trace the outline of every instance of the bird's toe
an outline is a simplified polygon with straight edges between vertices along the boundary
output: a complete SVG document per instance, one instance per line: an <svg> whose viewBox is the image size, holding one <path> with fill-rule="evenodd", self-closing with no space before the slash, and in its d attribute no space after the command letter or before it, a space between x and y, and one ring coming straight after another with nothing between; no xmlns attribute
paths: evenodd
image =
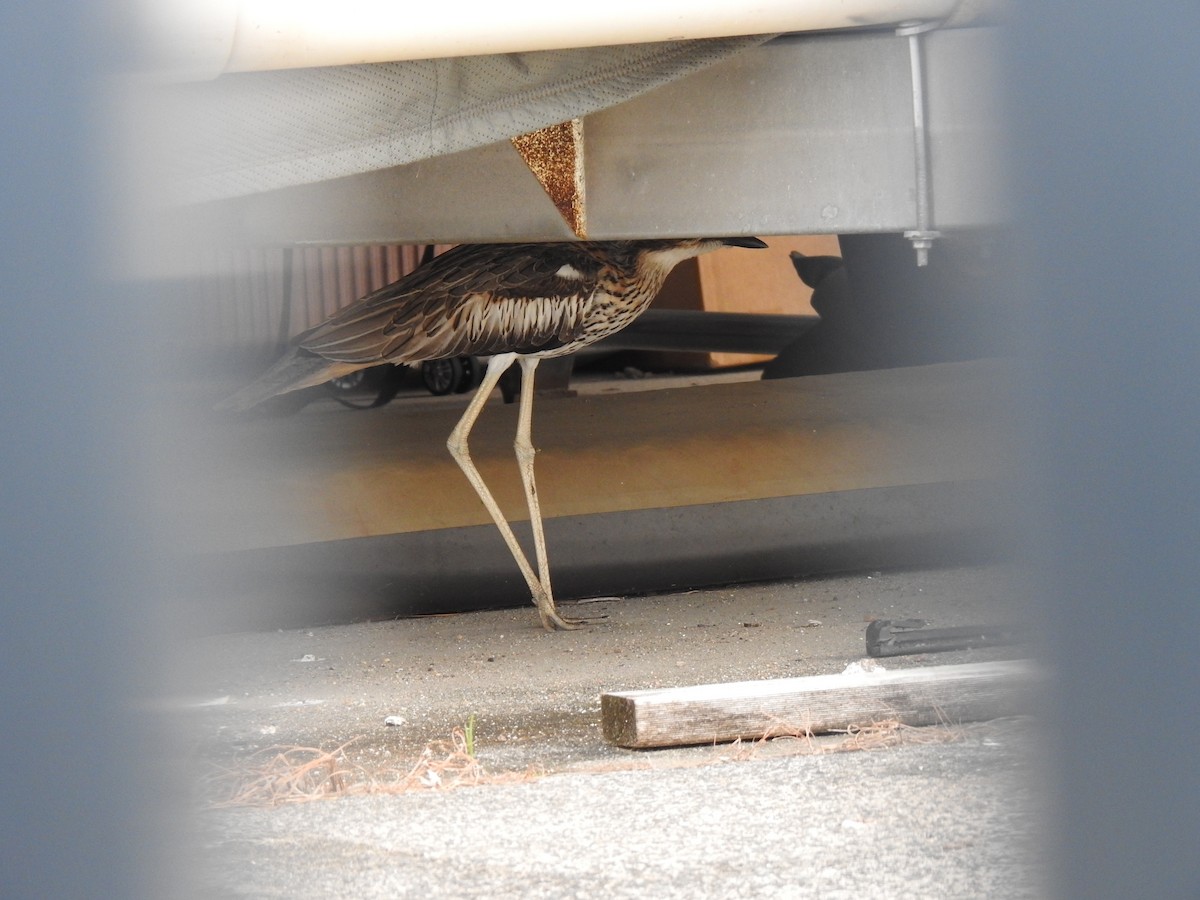
<svg viewBox="0 0 1200 900"><path fill-rule="evenodd" d="M558 614L557 610L552 607L546 608L539 607L539 614L542 625L547 631L564 630L576 630L582 628L588 623L584 620L566 618Z"/></svg>

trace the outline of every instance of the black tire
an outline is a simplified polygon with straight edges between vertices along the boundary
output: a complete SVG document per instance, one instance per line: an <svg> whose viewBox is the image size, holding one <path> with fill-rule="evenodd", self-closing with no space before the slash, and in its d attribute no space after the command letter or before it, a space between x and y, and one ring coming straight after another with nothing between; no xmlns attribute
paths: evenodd
<svg viewBox="0 0 1200 900"><path fill-rule="evenodd" d="M444 396L455 392L463 379L463 365L459 358L425 361L421 367L421 376L422 382L428 391L435 396Z"/></svg>
<svg viewBox="0 0 1200 900"><path fill-rule="evenodd" d="M354 372L326 383L326 388L339 403L351 409L371 409L384 405L395 397L400 385L400 371L393 365L382 365Z"/></svg>
<svg viewBox="0 0 1200 900"><path fill-rule="evenodd" d="M465 393L477 387L481 382L485 366L476 356L460 357L463 373L455 389L455 393Z"/></svg>

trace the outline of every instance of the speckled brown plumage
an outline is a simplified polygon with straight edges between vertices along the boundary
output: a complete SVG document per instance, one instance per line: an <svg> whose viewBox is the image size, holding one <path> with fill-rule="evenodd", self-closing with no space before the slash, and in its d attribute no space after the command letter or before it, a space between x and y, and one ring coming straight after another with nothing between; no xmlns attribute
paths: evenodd
<svg viewBox="0 0 1200 900"><path fill-rule="evenodd" d="M315 385L380 363L408 363L470 355L491 358L479 390L451 436L448 446L497 524L526 579L546 628L573 626L555 612L532 470L533 450L529 435L534 371L539 359L570 354L626 327L649 306L672 268L681 261L724 246L763 247L756 237L494 245L462 245L432 260L406 277L354 303L294 339L286 355L256 381L218 406L230 410L246 409L275 395ZM539 573L535 574L469 457L466 443L471 427L503 371L519 359L524 374L517 446L535 540Z"/></svg>

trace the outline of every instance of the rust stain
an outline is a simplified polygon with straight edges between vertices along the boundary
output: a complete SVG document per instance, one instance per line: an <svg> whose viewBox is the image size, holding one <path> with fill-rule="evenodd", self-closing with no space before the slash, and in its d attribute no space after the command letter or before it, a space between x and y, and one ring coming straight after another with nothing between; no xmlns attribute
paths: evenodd
<svg viewBox="0 0 1200 900"><path fill-rule="evenodd" d="M577 237L585 241L587 237L586 212L583 176L583 129L581 119L572 120L512 138L511 142L541 184L559 212Z"/></svg>

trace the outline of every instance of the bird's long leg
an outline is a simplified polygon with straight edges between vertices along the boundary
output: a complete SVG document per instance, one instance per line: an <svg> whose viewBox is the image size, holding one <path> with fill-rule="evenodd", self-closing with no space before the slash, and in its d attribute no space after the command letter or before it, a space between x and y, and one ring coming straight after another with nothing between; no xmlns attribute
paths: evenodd
<svg viewBox="0 0 1200 900"><path fill-rule="evenodd" d="M544 589L543 598L536 598L543 627L569 629L578 627L583 623L561 617L556 610L553 597L542 519L534 474L534 458L536 452L531 438L532 412L535 393L534 386L538 358L521 356L520 361L522 376L518 425L514 447L525 491L534 540L539 579Z"/></svg>
<svg viewBox="0 0 1200 900"><path fill-rule="evenodd" d="M505 541L532 593L545 627L572 627L564 621L555 622L556 614L548 620L543 610L553 610L553 602L546 587L540 581L519 545L506 519L470 457L468 443L469 434L489 396L502 375L518 357L515 353L496 355L490 359L485 374L470 403L448 438L447 447L488 511Z"/></svg>

